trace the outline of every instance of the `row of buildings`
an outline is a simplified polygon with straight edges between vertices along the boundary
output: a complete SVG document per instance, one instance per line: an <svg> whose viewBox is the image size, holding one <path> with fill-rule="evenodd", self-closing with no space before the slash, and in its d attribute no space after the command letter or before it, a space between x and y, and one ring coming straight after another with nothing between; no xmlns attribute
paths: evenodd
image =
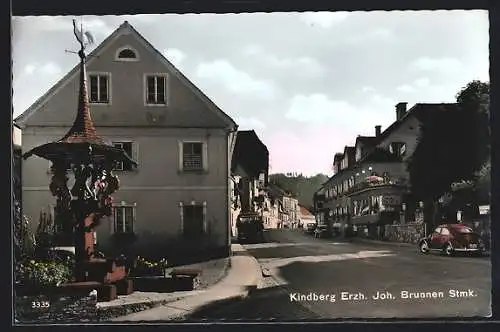
<svg viewBox="0 0 500 332"><path fill-rule="evenodd" d="M121 182L120 188L113 196L114 215L96 229L97 247L108 254L129 253L166 257L171 261L202 256L227 256L230 252L231 237L235 218L241 210L261 213L268 227L281 227L284 222L296 222L299 209L297 201L277 188L269 189L268 178L269 152L254 131L239 131L237 123L216 105L127 22L125 22L89 54L86 62L89 109L98 134L114 145L123 148L138 164L137 168L128 163L117 164L114 170ZM26 152L39 145L60 139L72 125L75 118L80 83L78 66L76 66L15 120L17 137L22 132L22 150ZM55 198L50 195L49 186L51 179L50 162L33 156L22 163L22 208L35 230L38 216L45 213L54 217ZM119 241L121 234L134 234L126 244ZM75 179L69 174L68 187L72 187Z"/></svg>
<svg viewBox="0 0 500 332"><path fill-rule="evenodd" d="M314 194L314 205L317 222L327 224L332 230L336 228L342 232L354 231L357 235L380 239L390 237L395 233L403 240L413 242L427 232L423 220L423 206L421 202L413 202L407 199L409 192L409 175L406 169L406 162L416 148L421 124L427 112L451 111L458 106L452 103L433 104L429 103L417 103L408 110L407 103L400 102L395 106L395 121L383 131L380 125L375 126L373 136L357 136L354 146L345 146L344 151L334 155L333 162L334 174Z"/></svg>
<svg viewBox="0 0 500 332"><path fill-rule="evenodd" d="M298 199L275 184L269 182L269 153L265 145L253 130L247 131L238 131L232 161L231 173L232 185L231 197L232 207L231 225L233 234L237 233L236 222L239 213L253 213L261 215L265 228L272 228L297 227L302 224L314 220L314 215L304 207L300 205Z"/></svg>

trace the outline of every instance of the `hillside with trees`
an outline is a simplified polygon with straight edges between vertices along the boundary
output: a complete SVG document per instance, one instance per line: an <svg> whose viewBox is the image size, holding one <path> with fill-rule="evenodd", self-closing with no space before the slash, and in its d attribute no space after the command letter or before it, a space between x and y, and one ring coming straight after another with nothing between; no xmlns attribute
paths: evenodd
<svg viewBox="0 0 500 332"><path fill-rule="evenodd" d="M269 175L269 183L273 184L290 193L298 198L300 204L311 210L313 203L313 196L315 191L319 189L322 184L328 179L328 176L324 174L318 174L314 176L308 177L301 174L289 173L286 174L280 173Z"/></svg>

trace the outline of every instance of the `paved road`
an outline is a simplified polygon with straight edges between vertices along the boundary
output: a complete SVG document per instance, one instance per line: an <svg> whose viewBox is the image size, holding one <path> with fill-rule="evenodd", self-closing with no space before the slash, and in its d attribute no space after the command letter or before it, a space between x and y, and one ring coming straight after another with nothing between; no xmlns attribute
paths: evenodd
<svg viewBox="0 0 500 332"><path fill-rule="evenodd" d="M245 245L246 249L260 262L265 274L270 276L265 278L262 287L246 299L211 305L196 311L189 319L256 320L260 319L291 320L349 318L420 318L489 316L490 310L491 271L489 257L446 257L436 254L422 255L413 247L402 247L384 244L336 242L332 239L316 239L299 231L285 229L266 231L266 243ZM416 298L420 292L430 293L434 298ZM377 292L385 295L385 299L373 299Z"/></svg>

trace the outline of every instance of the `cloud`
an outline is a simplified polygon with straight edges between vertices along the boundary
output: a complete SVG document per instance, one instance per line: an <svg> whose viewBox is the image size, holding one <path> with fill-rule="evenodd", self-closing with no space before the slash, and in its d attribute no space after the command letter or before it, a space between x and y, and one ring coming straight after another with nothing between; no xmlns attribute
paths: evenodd
<svg viewBox="0 0 500 332"><path fill-rule="evenodd" d="M362 92L367 93L371 93L376 92L376 89L370 86L366 86L362 88Z"/></svg>
<svg viewBox="0 0 500 332"><path fill-rule="evenodd" d="M73 18L61 16L41 16L36 22L37 29L40 31L54 32L61 31L68 31L68 33L73 33L73 25L72 20ZM78 17L76 20L78 28L82 24L84 30L90 31L94 35L106 36L110 34L114 29L109 26L104 20L96 17L84 17L80 19Z"/></svg>
<svg viewBox="0 0 500 332"><path fill-rule="evenodd" d="M59 66L54 63L50 62L40 67L40 72L45 74L54 76L60 74L62 70L61 69Z"/></svg>
<svg viewBox="0 0 500 332"><path fill-rule="evenodd" d="M306 24L311 25L317 25L323 28L329 28L346 20L350 13L346 12L307 12L299 14L299 19Z"/></svg>
<svg viewBox="0 0 500 332"><path fill-rule="evenodd" d="M415 89L412 85L408 85L407 84L399 86L395 89L398 91L407 93L411 93L415 91Z"/></svg>
<svg viewBox="0 0 500 332"><path fill-rule="evenodd" d="M383 28L377 28L373 30L372 30L369 32L368 32L367 36L371 38L388 39L390 39L394 37L394 33L391 30Z"/></svg>
<svg viewBox="0 0 500 332"><path fill-rule="evenodd" d="M419 78L414 81L414 85L420 87L425 87L429 86L430 82L431 81L427 78Z"/></svg>
<svg viewBox="0 0 500 332"><path fill-rule="evenodd" d="M24 66L24 72L29 75L33 74L35 72L36 68L36 66L32 64L31 64Z"/></svg>
<svg viewBox="0 0 500 332"><path fill-rule="evenodd" d="M238 125L240 130L265 129L266 127L265 123L258 119L259 118L251 117L239 117L235 120Z"/></svg>
<svg viewBox="0 0 500 332"><path fill-rule="evenodd" d="M452 57L434 58L426 57L422 57L413 61L410 66L411 70L422 71L429 71L445 73L449 73L460 72L463 68L462 62L458 59Z"/></svg>
<svg viewBox="0 0 500 332"><path fill-rule="evenodd" d="M26 65L24 68L24 73L28 75L33 75L35 74L40 75L40 74L48 76L55 76L59 75L62 71L62 69L56 64L52 62L48 62L43 65L34 64L34 63Z"/></svg>
<svg viewBox="0 0 500 332"><path fill-rule="evenodd" d="M326 68L318 62L318 60L308 56L288 57L279 57L276 55L268 53L260 46L255 44L245 45L242 52L245 56L260 60L261 62L274 70L279 69L288 71L288 73L301 77L308 78L320 77L326 74Z"/></svg>
<svg viewBox="0 0 500 332"><path fill-rule="evenodd" d="M371 104L371 108L365 107L357 107L345 100L336 100L330 99L327 95L317 93L309 95L297 95L292 98L285 116L287 119L307 124L319 125L326 124L330 124L334 125L338 128L342 128L347 131L352 135L362 134L359 131L371 130L374 125L385 119L379 115L380 111L393 106L394 104L392 100L375 94L368 103Z"/></svg>
<svg viewBox="0 0 500 332"><path fill-rule="evenodd" d="M367 32L364 32L360 34L356 34L352 33L347 35L345 40L350 44L357 44L373 42L389 41L394 39L394 35L393 31L385 28L374 28L376 29L371 29Z"/></svg>
<svg viewBox="0 0 500 332"><path fill-rule="evenodd" d="M173 64L178 68L182 67L182 63L186 57L186 56L181 50L174 48L169 48L165 50L164 49L163 55Z"/></svg>
<svg viewBox="0 0 500 332"><path fill-rule="evenodd" d="M408 93L413 93L422 88L428 88L430 84L430 80L427 78L419 78L415 80L414 80L412 84L405 84L397 87L396 90L401 92Z"/></svg>
<svg viewBox="0 0 500 332"><path fill-rule="evenodd" d="M227 90L234 93L250 95L255 98L264 99L274 99L277 91L275 86L271 81L265 80L254 79L247 73L236 68L227 60L216 60L211 62L199 64L196 71L196 75L200 78L213 81L218 83L224 85Z"/></svg>

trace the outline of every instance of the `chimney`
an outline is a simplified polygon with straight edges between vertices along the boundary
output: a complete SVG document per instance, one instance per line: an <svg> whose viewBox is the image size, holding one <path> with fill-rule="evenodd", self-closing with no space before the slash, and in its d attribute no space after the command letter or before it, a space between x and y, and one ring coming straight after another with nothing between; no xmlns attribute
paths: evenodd
<svg viewBox="0 0 500 332"><path fill-rule="evenodd" d="M376 125L375 128L375 136L378 137L381 135L381 125Z"/></svg>
<svg viewBox="0 0 500 332"><path fill-rule="evenodd" d="M396 113L397 115L396 120L400 120L405 114L407 110L407 102L401 102L396 105Z"/></svg>

